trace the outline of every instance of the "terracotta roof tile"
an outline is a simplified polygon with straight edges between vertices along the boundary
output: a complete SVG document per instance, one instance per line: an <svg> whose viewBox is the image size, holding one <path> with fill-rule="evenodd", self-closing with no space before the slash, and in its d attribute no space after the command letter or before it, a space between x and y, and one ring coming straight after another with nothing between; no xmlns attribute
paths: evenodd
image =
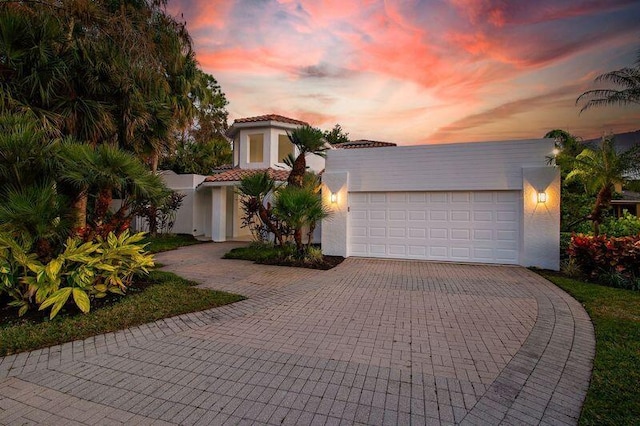
<svg viewBox="0 0 640 426"><path fill-rule="evenodd" d="M271 168L263 169L241 169L238 168L226 171L207 177L204 182L239 182L244 178L255 174L267 172L272 179L283 182L287 180L290 170L276 170Z"/></svg>
<svg viewBox="0 0 640 426"><path fill-rule="evenodd" d="M335 148L340 149L352 149L367 148L384 147L388 147L397 146L397 144L389 142L376 141L368 140L357 140L334 145Z"/></svg>
<svg viewBox="0 0 640 426"><path fill-rule="evenodd" d="M213 169L214 173L216 173L222 171L230 170L234 168L232 164L224 164L219 166L218 166Z"/></svg>
<svg viewBox="0 0 640 426"><path fill-rule="evenodd" d="M252 122L273 121L284 123L299 125L309 125L306 122L290 118L275 114L269 114L267 115L263 115L254 117L242 118L234 120L234 123L248 123Z"/></svg>

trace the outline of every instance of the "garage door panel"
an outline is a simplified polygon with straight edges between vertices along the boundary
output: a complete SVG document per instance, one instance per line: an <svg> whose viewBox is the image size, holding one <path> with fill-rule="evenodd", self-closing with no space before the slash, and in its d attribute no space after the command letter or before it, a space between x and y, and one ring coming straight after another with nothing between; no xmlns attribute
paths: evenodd
<svg viewBox="0 0 640 426"><path fill-rule="evenodd" d="M452 210L450 213L450 221L455 222L466 222L470 221L471 213L469 210Z"/></svg>
<svg viewBox="0 0 640 426"><path fill-rule="evenodd" d="M493 263L518 263L520 235L520 192L480 191L476 192L442 192L350 193L350 255L360 256Z"/></svg>
<svg viewBox="0 0 640 426"><path fill-rule="evenodd" d="M392 221L402 221L402 222L406 221L407 217L407 211L405 210L390 210L389 213L389 220Z"/></svg>
<svg viewBox="0 0 640 426"><path fill-rule="evenodd" d="M369 196L369 202L372 204L383 204L387 202L387 194L385 193L370 193Z"/></svg>
<svg viewBox="0 0 640 426"><path fill-rule="evenodd" d="M473 202L476 203L493 203L496 201L495 198L495 193L491 192L474 192L473 195Z"/></svg>
<svg viewBox="0 0 640 426"><path fill-rule="evenodd" d="M406 228L402 228L390 227L388 231L389 237L392 238L400 237L401 238L406 238Z"/></svg>
<svg viewBox="0 0 640 426"><path fill-rule="evenodd" d="M445 210L433 210L433 209L429 211L429 219L432 221L447 221L448 219L448 212Z"/></svg>
<svg viewBox="0 0 640 426"><path fill-rule="evenodd" d="M454 193L451 193L450 199L452 203L468 203L470 202L471 194L467 192L458 192Z"/></svg>

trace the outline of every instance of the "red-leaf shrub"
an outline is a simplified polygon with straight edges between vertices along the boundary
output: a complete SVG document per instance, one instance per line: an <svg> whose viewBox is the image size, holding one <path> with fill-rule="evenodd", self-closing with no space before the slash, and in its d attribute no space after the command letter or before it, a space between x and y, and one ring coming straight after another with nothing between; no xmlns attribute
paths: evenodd
<svg viewBox="0 0 640 426"><path fill-rule="evenodd" d="M623 237L589 236L579 234L572 236L568 251L569 255L574 259L584 273L595 279L603 275L618 274L631 285L640 277L640 235Z"/></svg>

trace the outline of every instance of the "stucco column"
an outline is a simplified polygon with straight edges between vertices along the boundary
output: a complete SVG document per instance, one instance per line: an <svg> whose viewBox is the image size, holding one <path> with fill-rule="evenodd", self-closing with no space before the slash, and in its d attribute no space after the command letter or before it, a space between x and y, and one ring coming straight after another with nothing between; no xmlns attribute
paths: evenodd
<svg viewBox="0 0 640 426"><path fill-rule="evenodd" d="M211 208L212 214L211 218L212 240L216 242L222 242L226 241L226 187L212 187L212 191Z"/></svg>
<svg viewBox="0 0 640 426"><path fill-rule="evenodd" d="M322 194L323 204L327 207L330 212L330 216L322 221L321 233L322 249L323 254L328 255L348 257L349 241L349 220L348 216L349 212L348 195L348 172L325 172L322 175ZM332 193L334 197L332 201Z"/></svg>
<svg viewBox="0 0 640 426"><path fill-rule="evenodd" d="M520 264L529 267L535 267L554 270L559 270L560 218L560 169L552 167L525 167L523 171L523 218L522 222L523 232L522 245L520 260ZM539 194L544 194L544 201L539 198Z"/></svg>

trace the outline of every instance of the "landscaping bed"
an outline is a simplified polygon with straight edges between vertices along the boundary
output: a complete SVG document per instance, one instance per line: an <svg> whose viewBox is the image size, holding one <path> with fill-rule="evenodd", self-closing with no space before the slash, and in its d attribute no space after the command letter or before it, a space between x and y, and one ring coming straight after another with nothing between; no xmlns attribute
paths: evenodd
<svg viewBox="0 0 640 426"><path fill-rule="evenodd" d="M49 320L47 312L31 310L23 317L17 317L15 308L3 307L0 311L0 356L47 347L104 333L116 331L165 318L208 309L243 300L244 296L211 290L194 288L195 283L168 272L152 271L148 276L135 279L127 291L127 296L110 295L103 299L93 300L90 313L82 314L76 309L69 307L62 310L53 320Z"/></svg>
<svg viewBox="0 0 640 426"><path fill-rule="evenodd" d="M594 326L596 341L596 352L591 382L582 411L580 425L608 425L637 424L640 417L640 329L640 292L604 286L566 277L561 274L547 271L537 271L543 276L567 292L582 304L590 316Z"/></svg>
<svg viewBox="0 0 640 426"><path fill-rule="evenodd" d="M250 260L256 263L281 266L298 267L323 270L328 270L340 264L345 259L340 256L326 256L321 254L319 248L313 247L308 251L306 256L302 258L295 255L295 248L288 246L280 247L264 243L254 243L246 247L242 247L234 248L222 257L226 259L231 259Z"/></svg>

